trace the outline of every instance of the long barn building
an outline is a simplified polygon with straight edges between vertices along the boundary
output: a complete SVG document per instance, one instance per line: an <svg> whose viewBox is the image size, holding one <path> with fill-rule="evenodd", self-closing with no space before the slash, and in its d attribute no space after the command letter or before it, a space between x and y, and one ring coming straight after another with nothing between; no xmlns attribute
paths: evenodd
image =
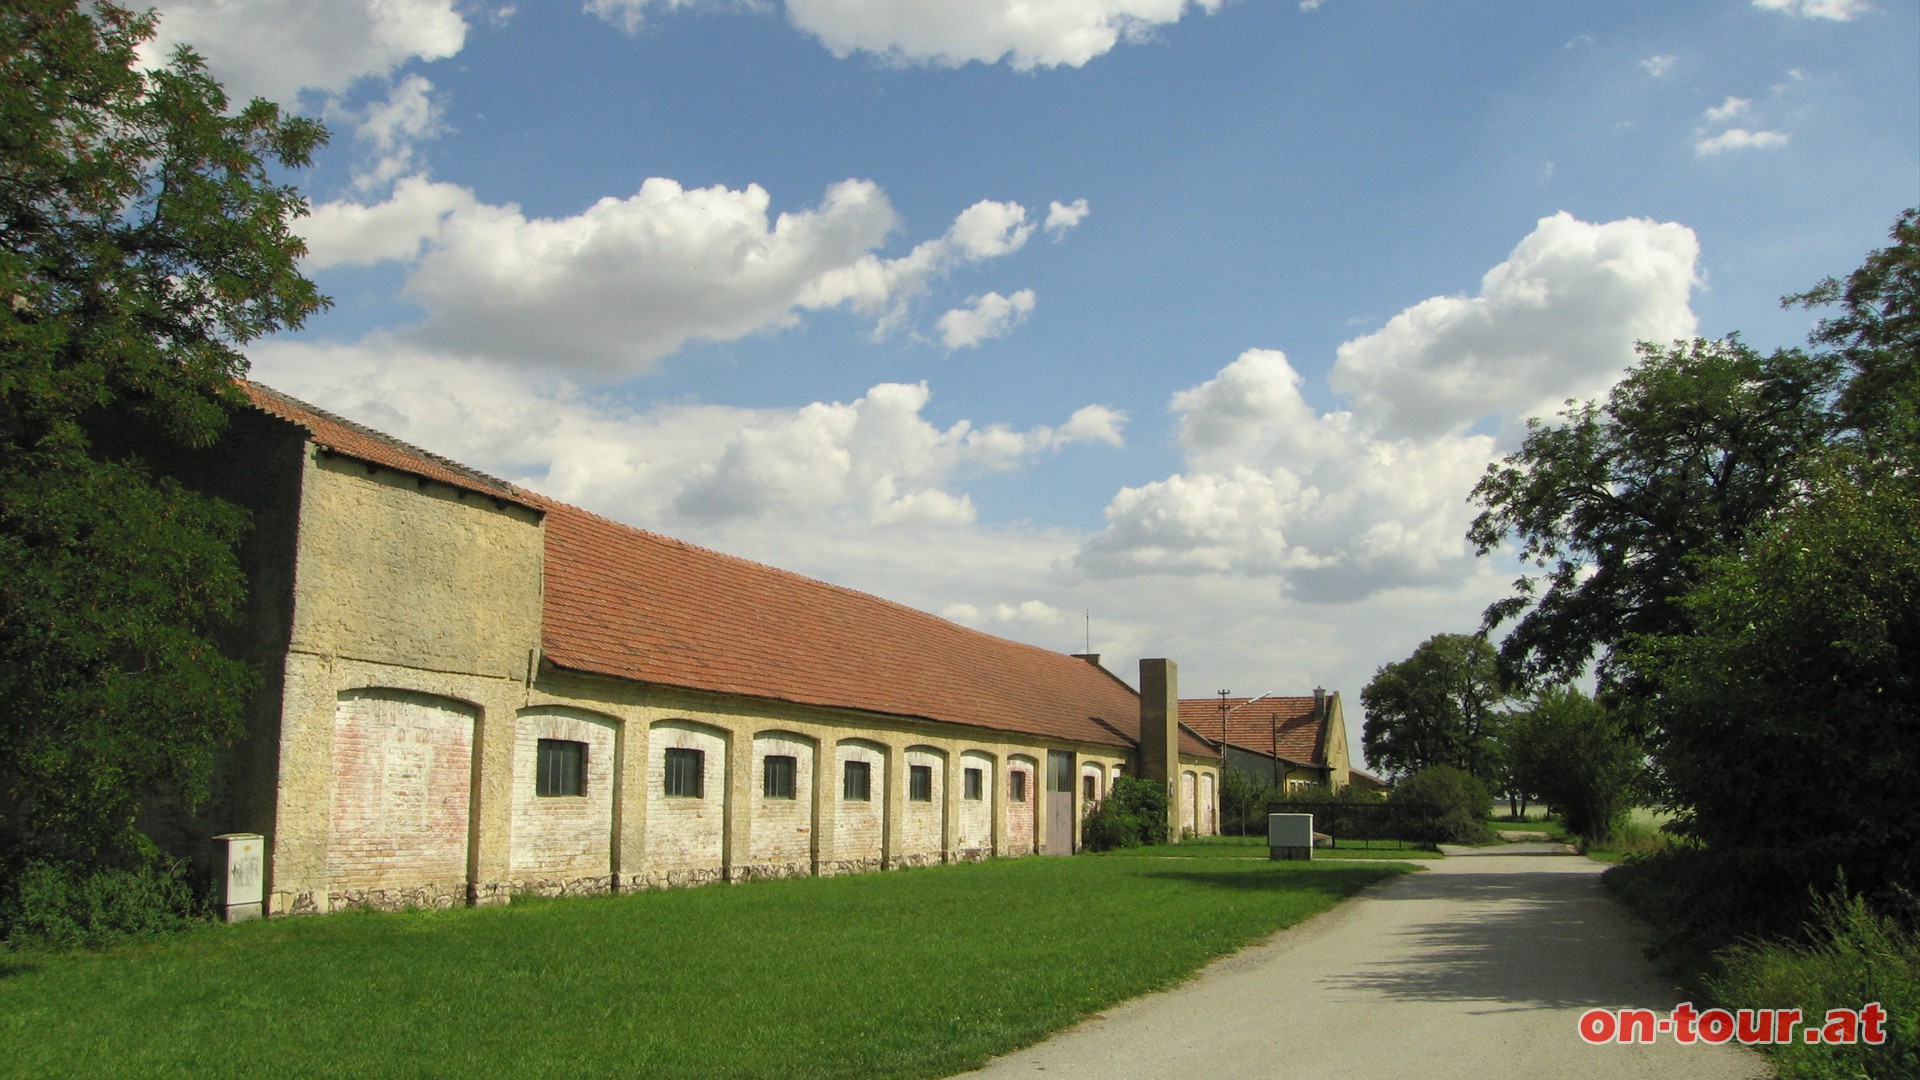
<svg viewBox="0 0 1920 1080"><path fill-rule="evenodd" d="M251 584L248 617L231 646L263 671L245 737L223 756L212 802L164 824L162 834L183 849L225 831L264 835L267 913L323 912L349 906L488 904L521 892L556 894L849 872L1076 849L1082 817L1123 772L1168 783L1176 829L1214 832L1218 752L1180 724L1176 667L1168 660L1142 660L1139 693L1087 656L1065 655L987 635L898 604L618 524L459 465L256 384L243 385L250 401L217 449L177 463L184 480L249 508L255 527L242 552Z"/></svg>

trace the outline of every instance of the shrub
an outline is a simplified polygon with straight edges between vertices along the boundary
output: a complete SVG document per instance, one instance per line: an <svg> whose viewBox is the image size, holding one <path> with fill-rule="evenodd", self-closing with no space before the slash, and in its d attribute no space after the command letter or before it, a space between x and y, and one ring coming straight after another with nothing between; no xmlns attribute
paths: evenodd
<svg viewBox="0 0 1920 1080"><path fill-rule="evenodd" d="M1082 838L1085 850L1098 851L1165 843L1168 838L1168 794L1164 785L1135 777L1121 776L1114 784L1108 795L1084 820Z"/></svg>
<svg viewBox="0 0 1920 1080"><path fill-rule="evenodd" d="M189 882L184 861L156 858L133 868L91 868L68 862L41 860L27 861L0 894L0 936L13 949L99 947L121 940L182 929L205 916L205 906Z"/></svg>
<svg viewBox="0 0 1920 1080"><path fill-rule="evenodd" d="M1426 844L1452 843L1461 844L1487 843L1494 839L1484 819L1492 800L1484 784L1464 771L1450 766L1429 766L1410 775L1397 785L1388 801L1393 810L1395 828L1405 839Z"/></svg>
<svg viewBox="0 0 1920 1080"><path fill-rule="evenodd" d="M1273 785L1242 770L1229 768L1224 774L1220 785L1223 823L1222 833L1241 836L1265 835L1268 804L1279 798L1279 792Z"/></svg>
<svg viewBox="0 0 1920 1080"><path fill-rule="evenodd" d="M1920 1077L1920 939L1887 916L1873 911L1861 896L1841 893L1815 901L1805 943L1752 943L1722 952L1723 975L1710 981L1716 997L1729 1008L1800 1008L1809 1024L1818 1024L1831 1008L1855 1009L1878 1001L1887 1013L1887 1042L1882 1046L1788 1043L1772 1048L1781 1079Z"/></svg>

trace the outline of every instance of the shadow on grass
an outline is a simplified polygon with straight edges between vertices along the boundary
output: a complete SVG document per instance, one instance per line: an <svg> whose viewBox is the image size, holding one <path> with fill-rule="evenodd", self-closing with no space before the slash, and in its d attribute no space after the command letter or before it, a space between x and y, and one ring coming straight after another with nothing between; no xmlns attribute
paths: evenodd
<svg viewBox="0 0 1920 1080"><path fill-rule="evenodd" d="M1303 873L1277 872L1271 869L1249 870L1182 871L1167 870L1145 873L1144 877L1240 891L1309 891L1342 899L1369 885L1401 873L1383 863L1362 867L1329 869Z"/></svg>
<svg viewBox="0 0 1920 1080"><path fill-rule="evenodd" d="M41 965L30 961L11 957L0 956L0 979L12 977L36 972L41 969Z"/></svg>

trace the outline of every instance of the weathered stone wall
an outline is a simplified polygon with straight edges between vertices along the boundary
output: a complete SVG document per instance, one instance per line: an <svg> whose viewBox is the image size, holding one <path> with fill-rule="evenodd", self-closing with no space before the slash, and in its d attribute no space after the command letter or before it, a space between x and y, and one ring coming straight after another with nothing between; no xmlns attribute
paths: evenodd
<svg viewBox="0 0 1920 1080"><path fill-rule="evenodd" d="M959 812L956 819L955 849L957 858L970 861L994 854L994 823L996 803L1003 795L994 757L979 751L962 752L959 764L960 790ZM966 780L968 770L977 770L980 775L980 792L978 798L968 798Z"/></svg>
<svg viewBox="0 0 1920 1080"><path fill-rule="evenodd" d="M305 472L291 650L438 671L524 678L539 641L543 541L537 513L527 508L314 450Z"/></svg>
<svg viewBox="0 0 1920 1080"><path fill-rule="evenodd" d="M744 862L747 877L807 876L813 873L813 825L815 805L815 743L803 736L783 731L769 731L756 734L752 740L750 850ZM781 798L770 797L765 789L765 759L771 755L791 757L796 761L793 796Z"/></svg>
<svg viewBox="0 0 1920 1080"><path fill-rule="evenodd" d="M1214 835L1217 831L1215 818L1216 814L1215 781L1213 773L1201 773L1199 779L1198 803L1196 817L1197 823L1196 828L1200 835Z"/></svg>
<svg viewBox="0 0 1920 1080"><path fill-rule="evenodd" d="M1196 801L1198 784L1196 771L1190 770L1181 771L1179 791L1179 827L1183 834L1196 829Z"/></svg>
<svg viewBox="0 0 1920 1080"><path fill-rule="evenodd" d="M1030 855L1035 851L1039 808L1042 804L1042 794L1039 787L1041 773L1037 759L1023 755L1014 755L1008 759L1009 782L1003 786L1002 793L1006 798L1006 840L1004 846L1007 855ZM1011 774L1020 774L1024 777L1022 784L1023 798L1016 802L1011 795Z"/></svg>
<svg viewBox="0 0 1920 1080"><path fill-rule="evenodd" d="M942 862L947 816L947 763L950 757L937 748L923 745L910 747L904 753L900 781L905 790L899 861L908 866L932 865ZM930 770L931 798L927 801L916 801L910 797L912 770L917 766Z"/></svg>
<svg viewBox="0 0 1920 1080"><path fill-rule="evenodd" d="M476 709L459 701L397 691L361 690L338 696L331 750L332 791L326 879L330 904L393 901L448 906L465 898L468 870L469 817Z"/></svg>
<svg viewBox="0 0 1920 1080"><path fill-rule="evenodd" d="M835 787L831 793L834 826L831 869L823 868L823 872L841 873L880 869L885 865L886 817L887 794L891 780L887 768L888 750L880 743L859 739L841 739L836 746L833 783L843 785L847 761L867 762L869 771L869 799L850 801L843 799L844 787Z"/></svg>
<svg viewBox="0 0 1920 1080"><path fill-rule="evenodd" d="M522 710L517 718L513 762L513 811L509 883L514 891L548 895L601 892L612 888L614 817L619 776L618 723L611 718L558 705ZM541 739L563 740L586 745L584 785L580 795L539 795L537 783L538 745Z"/></svg>
<svg viewBox="0 0 1920 1080"><path fill-rule="evenodd" d="M1081 813L1091 812L1092 808L1106 797L1106 768L1098 762L1083 761L1081 768L1081 781L1079 794L1084 804Z"/></svg>
<svg viewBox="0 0 1920 1080"><path fill-rule="evenodd" d="M528 508L325 453L303 442L290 626L279 671L279 714L272 744L277 772L268 892L269 912L324 911L343 905L405 906L498 901L510 891L516 713L525 705L529 664L538 643L543 545L538 513Z"/></svg>
<svg viewBox="0 0 1920 1080"><path fill-rule="evenodd" d="M637 877L647 885L699 884L721 878L727 862L727 808L731 798L728 753L732 739L726 731L688 720L672 719L651 723L643 782L646 792L647 847L645 861ZM699 796L666 794L666 761L668 748L699 752L703 779Z"/></svg>

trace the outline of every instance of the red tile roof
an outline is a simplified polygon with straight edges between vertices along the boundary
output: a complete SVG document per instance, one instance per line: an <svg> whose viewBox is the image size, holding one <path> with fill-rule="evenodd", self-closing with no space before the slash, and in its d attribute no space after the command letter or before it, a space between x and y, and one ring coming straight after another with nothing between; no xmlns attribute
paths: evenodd
<svg viewBox="0 0 1920 1080"><path fill-rule="evenodd" d="M523 489L254 383L240 384L253 406L305 429L313 442L333 452L544 511L543 657L558 667L661 685L935 721L1126 748L1138 745L1140 705L1137 693L1109 672L1080 658L987 635L896 603L626 526ZM1208 745L1183 730L1181 752L1211 756Z"/></svg>
<svg viewBox="0 0 1920 1080"><path fill-rule="evenodd" d="M1315 712L1315 698L1311 695L1295 697L1265 696L1254 699L1227 697L1226 737L1229 744L1263 756L1277 753L1283 759L1323 767L1326 763L1322 752L1325 720ZM1221 737L1221 698L1180 699L1180 721L1216 745Z"/></svg>
<svg viewBox="0 0 1920 1080"><path fill-rule="evenodd" d="M546 582L543 634L545 659L561 667L663 685L945 722L1129 748L1139 741L1139 699L1135 692L1107 671L1079 658L987 635L899 604L619 524L562 503L546 500ZM1205 745L1187 735L1183 752L1206 754Z"/></svg>
<svg viewBox="0 0 1920 1080"><path fill-rule="evenodd" d="M242 381L239 386L253 407L305 429L311 441L329 451L449 485L526 506L533 506L526 493L509 483L335 415L257 383Z"/></svg>

